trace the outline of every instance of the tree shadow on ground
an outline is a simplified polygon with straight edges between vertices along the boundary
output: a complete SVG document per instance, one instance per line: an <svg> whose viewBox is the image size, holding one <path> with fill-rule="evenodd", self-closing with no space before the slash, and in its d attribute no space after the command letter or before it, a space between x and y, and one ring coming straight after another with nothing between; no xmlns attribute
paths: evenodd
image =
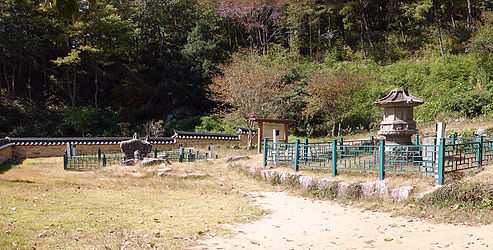
<svg viewBox="0 0 493 250"><path fill-rule="evenodd" d="M2 174L8 171L14 167L22 163L22 162L16 159L10 159L4 162L5 163L0 164L0 174Z"/></svg>

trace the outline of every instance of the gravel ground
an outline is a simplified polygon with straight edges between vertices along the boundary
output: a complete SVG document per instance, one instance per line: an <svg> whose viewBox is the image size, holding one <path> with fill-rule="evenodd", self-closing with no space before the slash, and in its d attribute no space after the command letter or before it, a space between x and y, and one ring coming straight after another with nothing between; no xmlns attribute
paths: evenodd
<svg viewBox="0 0 493 250"><path fill-rule="evenodd" d="M267 192L253 194L257 203L272 212L269 216L249 224L231 226L234 234L227 238L217 237L209 237L203 240L195 249L373 249L488 249L493 248L493 225L471 227L446 224L434 224L423 220L400 217L393 217L389 214L364 210L339 204L335 202L313 200L292 196L282 192Z"/></svg>

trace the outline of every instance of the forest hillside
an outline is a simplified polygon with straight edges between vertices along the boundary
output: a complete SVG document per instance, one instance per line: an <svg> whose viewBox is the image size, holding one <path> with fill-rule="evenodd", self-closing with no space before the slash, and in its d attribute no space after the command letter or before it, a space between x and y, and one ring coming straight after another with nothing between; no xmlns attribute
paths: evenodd
<svg viewBox="0 0 493 250"><path fill-rule="evenodd" d="M0 9L0 136L110 136L129 135L136 131L153 135L170 135L173 130L207 130L232 133L237 127L246 125L246 118L253 115L286 118L295 121L293 132L298 135L323 136L339 132L350 133L374 128L382 112L372 103L395 87L405 87L414 95L424 98L427 102L416 110L416 121L427 122L448 118L493 117L493 3L485 0L416 0L390 1L365 0L353 1L317 0L240 1L200 0L1 0Z"/></svg>

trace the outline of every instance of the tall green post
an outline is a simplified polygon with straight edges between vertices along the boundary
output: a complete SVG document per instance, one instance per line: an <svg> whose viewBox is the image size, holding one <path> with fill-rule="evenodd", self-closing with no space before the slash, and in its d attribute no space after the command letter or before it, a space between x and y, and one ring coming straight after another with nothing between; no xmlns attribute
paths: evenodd
<svg viewBox="0 0 493 250"><path fill-rule="evenodd" d="M418 146L420 146L421 142L420 139L420 135L418 134L416 134L415 140L415 144Z"/></svg>
<svg viewBox="0 0 493 250"><path fill-rule="evenodd" d="M268 139L266 138L264 138L263 147L263 166L266 167L268 163Z"/></svg>
<svg viewBox="0 0 493 250"><path fill-rule="evenodd" d="M98 163L100 163L101 159L101 150L99 147L97 151Z"/></svg>
<svg viewBox="0 0 493 250"><path fill-rule="evenodd" d="M179 162L183 162L184 158L184 150L183 146L180 146L179 151Z"/></svg>
<svg viewBox="0 0 493 250"><path fill-rule="evenodd" d="M307 138L305 138L304 142L303 157L304 163L307 164L308 160L309 143L309 139Z"/></svg>
<svg viewBox="0 0 493 250"><path fill-rule="evenodd" d="M295 152L294 163L294 167L295 171L299 171L300 159L300 141L298 138L295 143Z"/></svg>
<svg viewBox="0 0 493 250"><path fill-rule="evenodd" d="M105 153L103 153L102 162L103 163L103 167L105 167L107 164L107 159Z"/></svg>
<svg viewBox="0 0 493 250"><path fill-rule="evenodd" d="M479 144L477 149L476 150L476 155L477 167L480 168L482 167L483 154L484 144L484 135L483 137L482 135L477 138Z"/></svg>
<svg viewBox="0 0 493 250"><path fill-rule="evenodd" d="M385 140L383 139L382 138L379 142L379 178L380 180L384 180L385 178Z"/></svg>
<svg viewBox="0 0 493 250"><path fill-rule="evenodd" d="M158 156L158 151L156 147L154 150L154 158L157 158Z"/></svg>
<svg viewBox="0 0 493 250"><path fill-rule="evenodd" d="M443 185L444 183L444 169L445 161L444 163L445 149L445 138L441 138L439 143L438 144L437 171L437 184L439 185Z"/></svg>
<svg viewBox="0 0 493 250"><path fill-rule="evenodd" d="M64 169L65 171L68 167L68 157L67 152L66 150L63 157Z"/></svg>
<svg viewBox="0 0 493 250"><path fill-rule="evenodd" d="M333 140L332 143L332 176L336 176L337 174L337 140Z"/></svg>

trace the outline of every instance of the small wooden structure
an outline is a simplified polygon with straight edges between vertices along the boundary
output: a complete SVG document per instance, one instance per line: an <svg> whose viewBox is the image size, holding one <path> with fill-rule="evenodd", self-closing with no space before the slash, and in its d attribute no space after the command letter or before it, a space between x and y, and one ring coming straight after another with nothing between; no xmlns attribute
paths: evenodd
<svg viewBox="0 0 493 250"><path fill-rule="evenodd" d="M277 140L280 141L288 142L289 131L289 125L290 121L286 119L277 119L265 118L253 117L248 120L252 123L256 125L258 131L257 134L257 149L260 154L264 138L273 139L273 134L275 130Z"/></svg>
<svg viewBox="0 0 493 250"><path fill-rule="evenodd" d="M380 124L380 129L377 135L385 137L386 143L392 145L408 145L412 144L411 137L418 132L416 127L416 123L413 119L413 108L424 103L422 99L416 97L409 94L408 91L402 88L393 89L388 95L375 102L376 105L384 109L383 121Z"/></svg>

